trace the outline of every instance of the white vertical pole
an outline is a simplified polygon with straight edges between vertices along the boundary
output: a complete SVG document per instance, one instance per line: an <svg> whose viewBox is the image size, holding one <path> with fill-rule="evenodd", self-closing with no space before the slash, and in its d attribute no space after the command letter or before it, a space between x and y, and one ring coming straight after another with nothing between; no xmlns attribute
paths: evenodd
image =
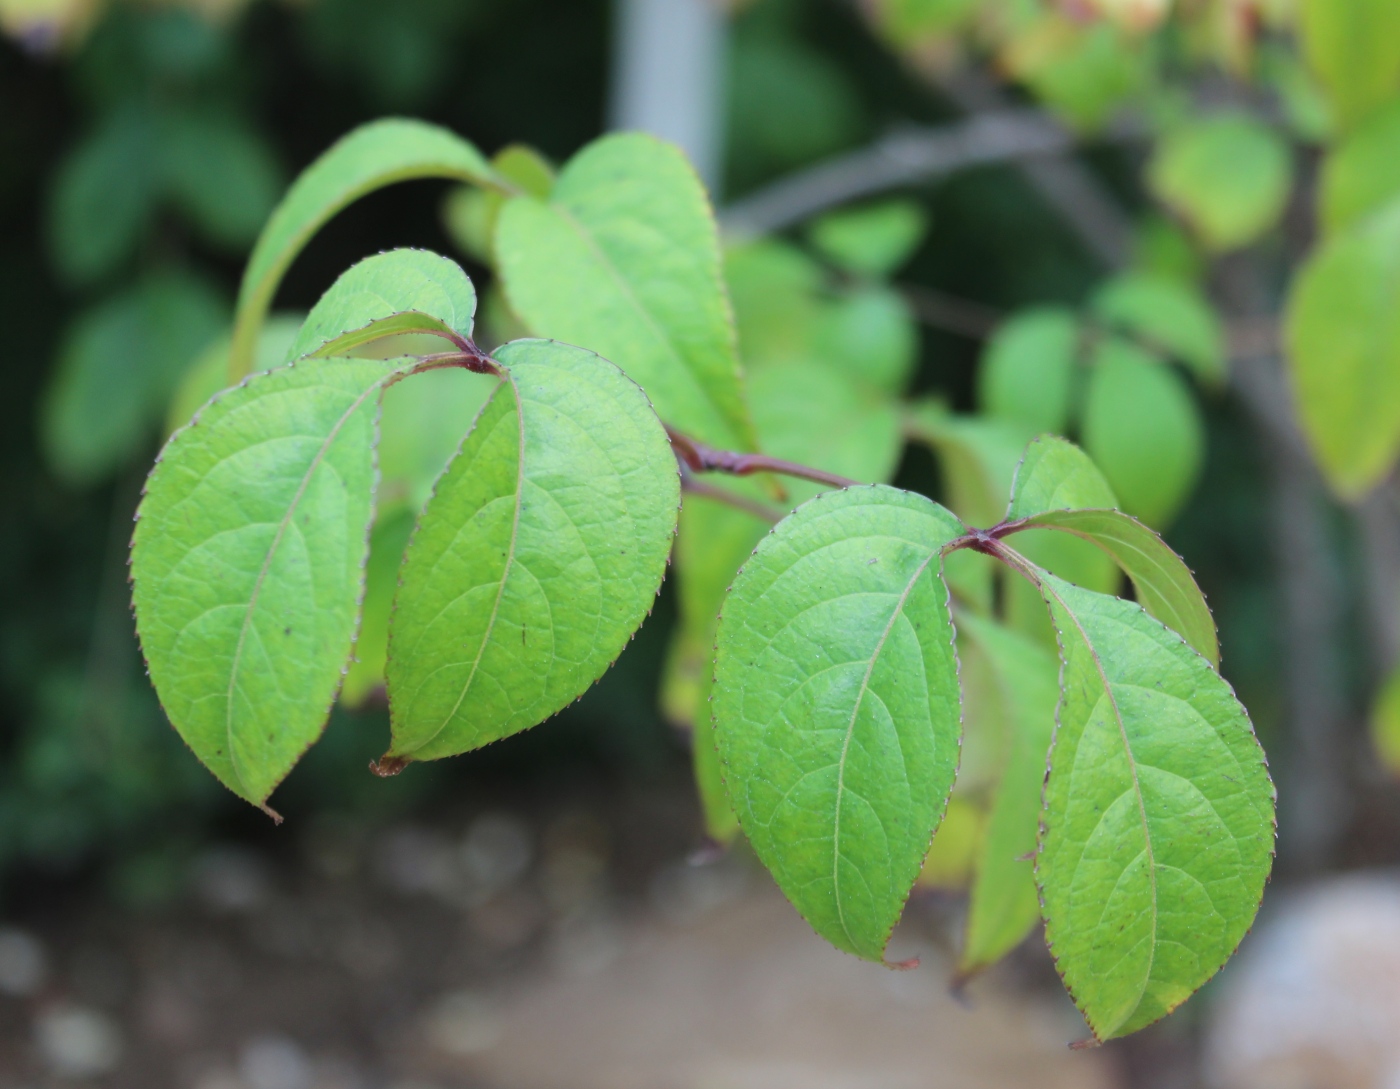
<svg viewBox="0 0 1400 1089"><path fill-rule="evenodd" d="M610 109L611 128L643 130L678 144L688 154L713 195L720 177L723 133L723 84L726 19L720 0L616 0L613 74Z"/></svg>

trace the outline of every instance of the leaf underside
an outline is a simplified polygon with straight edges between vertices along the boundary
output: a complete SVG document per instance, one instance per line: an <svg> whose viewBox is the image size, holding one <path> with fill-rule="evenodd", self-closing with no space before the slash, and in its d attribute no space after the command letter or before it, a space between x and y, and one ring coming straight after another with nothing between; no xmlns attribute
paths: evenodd
<svg viewBox="0 0 1400 1089"><path fill-rule="evenodd" d="M310 355L344 355L372 340L391 335L419 333L470 339L477 300L472 282L455 262L426 250L396 249L361 260L341 275L312 309L288 352L288 360ZM443 342L442 351L452 346Z"/></svg>
<svg viewBox="0 0 1400 1089"><path fill-rule="evenodd" d="M714 720L729 792L742 828L786 895L816 930L839 948L878 961L918 873L944 809L957 764L960 728L959 695L946 588L939 575L940 549L964 530L954 516L925 498L881 485L824 493L802 506L766 537L735 580L720 617L715 668Z"/></svg>
<svg viewBox="0 0 1400 1089"><path fill-rule="evenodd" d="M354 200L384 186L417 178L444 177L495 188L507 187L476 148L447 129L415 120L389 117L357 128L333 145L296 179L269 219L250 256L240 288L230 367L245 373L251 361L257 334L283 274L317 229Z"/></svg>
<svg viewBox="0 0 1400 1089"><path fill-rule="evenodd" d="M1036 869L1049 945L1067 987L1099 1040L1134 1032L1169 1013L1208 980L1231 955L1254 918L1271 865L1274 833L1274 791L1245 709L1204 658L1134 603L1081 589L1046 572L1035 573L1058 632L1063 662L1061 703L1046 785L1041 847Z"/></svg>
<svg viewBox="0 0 1400 1089"><path fill-rule="evenodd" d="M516 341L495 353L504 377L434 490L407 551L390 631L387 674L393 729L390 757L425 760L461 753L535 725L581 695L610 666L647 614L661 582L676 526L680 482L667 436L640 389L608 361L581 349L550 341Z"/></svg>
<svg viewBox="0 0 1400 1089"><path fill-rule="evenodd" d="M132 570L137 627L157 692L172 723L200 759L235 793L259 805L321 731L342 676L354 634L373 508L375 423L379 391L401 365L376 360L311 360L254 377L214 399L189 426L174 434L148 481L133 540Z"/></svg>

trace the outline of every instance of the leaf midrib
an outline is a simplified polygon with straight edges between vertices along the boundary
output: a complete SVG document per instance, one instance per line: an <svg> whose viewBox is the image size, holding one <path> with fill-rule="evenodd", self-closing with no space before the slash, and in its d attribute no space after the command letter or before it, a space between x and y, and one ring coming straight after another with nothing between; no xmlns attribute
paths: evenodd
<svg viewBox="0 0 1400 1089"><path fill-rule="evenodd" d="M664 347L682 373L688 376L703 400L717 416L727 432L735 434L735 429L729 425L725 408L716 401L699 374L665 332L649 309L645 306L622 276L616 265L594 237L566 206L550 202L546 207L557 212L564 221L578 236L601 264L616 287L644 321L647 327Z"/></svg>
<svg viewBox="0 0 1400 1089"><path fill-rule="evenodd" d="M245 790L251 789L240 768L234 740L233 706L243 649L262 588L274 557L311 480L345 425L369 396L379 390L392 375L386 375L359 394L334 425L315 454L282 518L260 568L244 616L230 669L229 683L225 698L226 710L226 738L231 766L236 779Z"/></svg>
<svg viewBox="0 0 1400 1089"><path fill-rule="evenodd" d="M1114 693L1098 653L1075 612L1047 580L1041 580L1045 591L1053 596L1074 624L1104 686L1104 691L1118 727L1129 769L1134 793L1137 803L1144 836L1144 848L1147 858L1151 900L1151 928L1152 940L1147 967L1143 975L1143 982L1133 1007L1119 1024L1124 1023L1140 1005L1155 963L1158 926L1158 904L1155 855L1153 849L1152 838L1137 768L1137 762L1127 735L1125 724ZM1112 1032L1116 1025L1106 1030Z"/></svg>
<svg viewBox="0 0 1400 1089"><path fill-rule="evenodd" d="M507 368L501 367L501 374L510 388L516 407L518 446L518 460L511 530L507 553L490 614L468 676L454 704L438 727L414 748L420 751L432 743L453 720L471 688L499 616L499 610L516 556L521 508L523 503L525 468L525 425L523 407L518 387L512 374Z"/></svg>
<svg viewBox="0 0 1400 1089"><path fill-rule="evenodd" d="M847 726L837 766L837 779L833 826L833 895L841 928L854 948L860 946L847 926L841 898L839 874L841 812L845 770L849 749L859 712L868 691L873 671L896 621L903 613L906 602L914 586L938 552L934 549L918 566L904 587L872 652L860 685Z"/></svg>

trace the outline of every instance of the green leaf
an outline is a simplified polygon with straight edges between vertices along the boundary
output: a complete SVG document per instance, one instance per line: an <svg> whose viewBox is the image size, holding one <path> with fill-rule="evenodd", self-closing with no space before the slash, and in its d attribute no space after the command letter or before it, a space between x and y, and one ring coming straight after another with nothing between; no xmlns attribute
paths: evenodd
<svg viewBox="0 0 1400 1089"><path fill-rule="evenodd" d="M229 353L231 344L231 330L226 330L224 334L211 344L184 373L169 402L165 415L165 433L167 437L190 420L198 409L213 396L227 387ZM298 312L275 312L268 317L260 332L251 373L259 373L280 366L285 362L288 350L304 322L305 315Z"/></svg>
<svg viewBox="0 0 1400 1089"><path fill-rule="evenodd" d="M1145 273L1129 273L1112 278L1094 294L1090 304L1092 312L1106 323L1139 338L1185 364L1202 381L1218 385L1225 378L1226 354L1224 332L1219 318L1199 290L1177 279Z"/></svg>
<svg viewBox="0 0 1400 1089"><path fill-rule="evenodd" d="M400 566L414 525L416 511L400 509L394 513L378 521L371 534L360 623L354 646L354 656L346 673L340 696L342 705L352 708L360 707L377 688L384 684L389 625L395 593L398 587ZM401 382L395 388L410 386L415 383Z"/></svg>
<svg viewBox="0 0 1400 1089"><path fill-rule="evenodd" d="M1189 569L1155 532L1130 516L1115 510L1054 510L1032 516L1024 522L1027 529L1050 528L1073 534L1100 547L1133 582L1138 603L1151 615L1183 637L1186 642L1218 669L1220 656L1216 627L1204 598Z"/></svg>
<svg viewBox="0 0 1400 1089"><path fill-rule="evenodd" d="M132 543L133 598L138 630L153 681L167 715L192 750L228 788L260 805L322 730L350 654L362 585L374 493L374 436L378 393L403 364L340 359L307 361L254 377L212 401L193 421L171 438L148 482Z"/></svg>
<svg viewBox="0 0 1400 1089"><path fill-rule="evenodd" d="M1098 1040L1130 1033L1168 1014L1215 974L1245 935L1258 906L1271 865L1274 828L1274 792L1247 714L1230 689L1204 658L1134 603L1090 592L1032 567L1060 637L1063 693L1045 789L1045 809L1036 871L1049 945L1065 984Z"/></svg>
<svg viewBox="0 0 1400 1089"><path fill-rule="evenodd" d="M1118 107L1144 87L1149 78L1148 58L1141 42L1105 20L1082 22L1055 11L1046 11L1035 26L1004 50L1000 58L1007 69L1027 83L1037 97L1077 129L1092 130L1104 124Z"/></svg>
<svg viewBox="0 0 1400 1089"><path fill-rule="evenodd" d="M1027 445L1015 469L1005 521L1015 522L1049 511L1083 508L1105 509L1119 506L1114 491L1100 470L1084 452L1066 439L1046 435Z"/></svg>
<svg viewBox="0 0 1400 1089"><path fill-rule="evenodd" d="M1001 716L1009 728L1006 752L986 826L977 852L963 947L959 961L959 975L966 976L1000 960L1027 936L1041 915L1031 857L1036 847L1041 805L1041 789L1054 727L1059 688L1057 662L1043 647L998 624L973 616L958 616L959 640L968 639L988 664L994 697L1000 702Z"/></svg>
<svg viewBox="0 0 1400 1089"><path fill-rule="evenodd" d="M79 144L63 161L54 180L49 215L49 247L58 272L72 284L89 283L113 271L134 252L156 206L161 191L154 128L146 112L135 109L119 109L99 130Z"/></svg>
<svg viewBox="0 0 1400 1089"><path fill-rule="evenodd" d="M446 339L440 350L449 351L452 345L471 338L477 299L472 283L456 262L426 250L396 249L365 258L343 273L314 306L288 353L288 359L349 354L367 343L384 337L407 334L428 334Z"/></svg>
<svg viewBox="0 0 1400 1089"><path fill-rule="evenodd" d="M1204 426L1189 386L1177 372L1126 342L1108 338L1097 346L1081 424L1082 443L1118 495L1121 508L1155 527L1165 526L1173 519L1194 488L1204 457Z"/></svg>
<svg viewBox="0 0 1400 1089"><path fill-rule="evenodd" d="M952 510L967 524L988 528L1001 520L1005 497L1012 486L1030 434L1027 428L1012 422L975 416L953 415L938 401L926 399L911 404L906 415L906 429L913 439L927 444L937 453L943 480L943 494Z"/></svg>
<svg viewBox="0 0 1400 1089"><path fill-rule="evenodd" d="M904 391L918 358L918 330L907 303L897 292L881 286L866 286L828 302L814 325L811 353L879 393L898 395Z"/></svg>
<svg viewBox="0 0 1400 1089"><path fill-rule="evenodd" d="M966 890L971 882L978 849L984 832L985 814L981 806L956 792L949 797L945 813L922 866L917 882L920 887L954 891Z"/></svg>
<svg viewBox="0 0 1400 1089"><path fill-rule="evenodd" d="M1400 8L1388 0L1302 0L1299 27L1305 57L1327 91L1339 121L1345 127L1351 127L1394 94L1400 84Z"/></svg>
<svg viewBox="0 0 1400 1089"><path fill-rule="evenodd" d="M843 950L878 961L920 869L952 784L958 758L959 700L946 588L938 574L941 548L964 531L957 518L923 497L879 485L825 493L799 508L766 537L735 580L719 621L713 708L726 781L742 828L783 891L818 932Z"/></svg>
<svg viewBox="0 0 1400 1089"><path fill-rule="evenodd" d="M524 195L508 202L498 221L495 252L511 307L534 332L595 350L616 363L643 387L665 422L705 442L724 448L755 449L754 431L744 399L731 316L722 278L715 222L700 181L679 149L641 133L607 136L586 147L565 166L548 202Z"/></svg>
<svg viewBox="0 0 1400 1089"><path fill-rule="evenodd" d="M1339 231L1375 212L1400 195L1400 99L1395 99L1378 110L1345 139L1332 148L1324 160L1319 180L1318 199L1320 216L1327 232Z"/></svg>
<svg viewBox="0 0 1400 1089"><path fill-rule="evenodd" d="M393 728L390 760L425 760L461 753L535 725L578 697L606 671L648 613L666 568L679 506L679 479L667 435L640 390L613 365L588 351L549 341L517 341L497 351L502 380L429 500L404 561L389 642L388 684Z"/></svg>
<svg viewBox="0 0 1400 1089"><path fill-rule="evenodd" d="M97 481L131 460L152 436L183 373L228 322L227 306L214 290L192 275L159 273L83 315L69 329L60 348L57 369L44 406L41 434L48 459L60 476L79 485Z"/></svg>
<svg viewBox="0 0 1400 1089"><path fill-rule="evenodd" d="M978 402L984 413L1024 425L1032 431L1063 432L1068 425L1073 384L1080 339L1079 323L1072 312L1059 308L1041 308L1022 312L999 326L987 345L978 374Z"/></svg>
<svg viewBox="0 0 1400 1089"><path fill-rule="evenodd" d="M160 152L165 183L179 208L212 243L236 254L252 243L277 200L283 181L277 162L260 133L243 123L206 112L180 112L165 116L160 132Z"/></svg>
<svg viewBox="0 0 1400 1089"><path fill-rule="evenodd" d="M1400 451L1400 203L1399 199L1369 219L1330 238L1307 260L1294 282L1286 308L1285 341L1300 421L1331 488L1346 499L1362 496L1386 476Z"/></svg>
<svg viewBox="0 0 1400 1089"><path fill-rule="evenodd" d="M874 278L887 277L908 261L926 233L928 225L926 214L921 206L910 200L890 200L860 207L840 209L822 216L810 227L809 236L815 248L840 268L857 275Z"/></svg>
<svg viewBox="0 0 1400 1089"><path fill-rule="evenodd" d="M393 118L368 123L345 136L319 157L294 182L269 219L247 264L240 289L231 360L231 374L246 374L252 359L257 333L283 274L317 229L343 208L368 193L396 182L429 177L451 178L493 188L509 188L471 144L445 129L419 121Z"/></svg>
<svg viewBox="0 0 1400 1089"><path fill-rule="evenodd" d="M1159 144L1148 167L1148 183L1159 198L1184 217L1207 247L1220 252L1235 249L1254 241L1272 227L1283 212L1291 183L1291 164L1288 148L1282 138L1265 124L1243 115L1226 114L1185 124L1169 133Z"/></svg>
<svg viewBox="0 0 1400 1089"><path fill-rule="evenodd" d="M502 193L470 186L461 186L448 193L443 206L443 221L448 233L464 252L488 265L495 265L494 235L497 218L506 198ZM516 184L522 192L541 199L547 199L553 187L555 176L554 166L535 150L524 145L509 145L492 157L491 164L501 176Z"/></svg>

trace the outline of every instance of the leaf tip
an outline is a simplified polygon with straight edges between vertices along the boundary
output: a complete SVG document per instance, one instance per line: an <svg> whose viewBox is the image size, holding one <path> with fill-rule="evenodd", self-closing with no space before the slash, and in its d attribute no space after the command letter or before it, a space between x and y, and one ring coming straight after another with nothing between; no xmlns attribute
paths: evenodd
<svg viewBox="0 0 1400 1089"><path fill-rule="evenodd" d="M411 761L411 757L386 754L380 758L369 763L369 768L373 774L381 778L389 778L397 775L404 770Z"/></svg>

